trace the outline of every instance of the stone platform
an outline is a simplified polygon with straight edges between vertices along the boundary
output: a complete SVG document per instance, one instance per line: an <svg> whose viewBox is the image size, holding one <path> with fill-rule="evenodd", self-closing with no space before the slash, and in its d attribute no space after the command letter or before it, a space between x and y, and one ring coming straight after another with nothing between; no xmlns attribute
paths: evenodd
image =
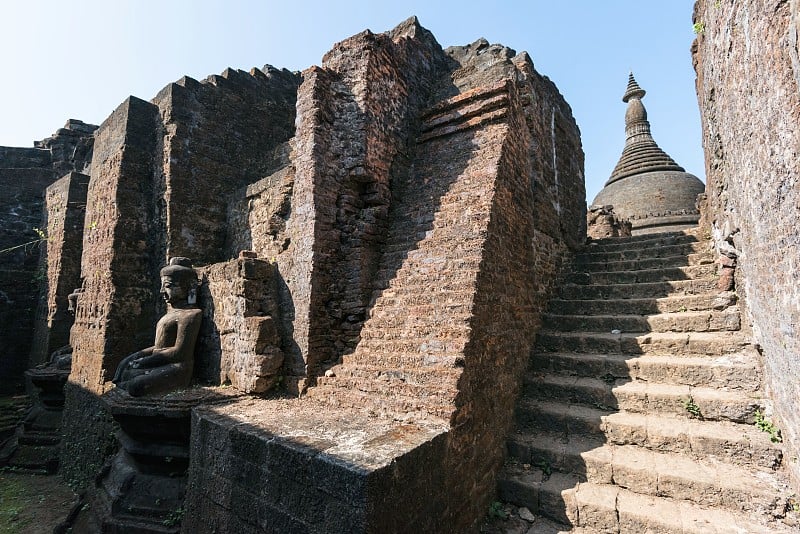
<svg viewBox="0 0 800 534"><path fill-rule="evenodd" d="M428 416L403 420L388 415L348 410L334 410L311 399L271 399L245 398L223 406L201 407L193 411L192 456L206 460L190 465L184 532L205 531L246 533L269 532L392 532L400 525L422 524L449 504L441 490L444 478L441 463L446 454L449 426L446 421Z"/></svg>
<svg viewBox="0 0 800 534"><path fill-rule="evenodd" d="M93 489L89 491L76 513L68 519L63 527L77 532L142 533L178 533L184 513L183 505L189 464L189 441L191 425L191 410L198 405L230 401L240 394L231 388L193 388L161 396L147 397L134 397L119 389L114 389L101 397L118 425L117 440L120 446L119 452L104 467Z"/></svg>

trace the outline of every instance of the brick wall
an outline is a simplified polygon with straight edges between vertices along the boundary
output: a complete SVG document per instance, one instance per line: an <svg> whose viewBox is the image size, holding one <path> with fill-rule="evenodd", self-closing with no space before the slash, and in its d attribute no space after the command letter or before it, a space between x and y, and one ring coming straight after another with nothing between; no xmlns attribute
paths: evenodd
<svg viewBox="0 0 800 534"><path fill-rule="evenodd" d="M798 50L799 9L796 1L748 0L733 3L703 0L696 2L694 20L703 24L704 30L696 39L693 49L705 152L709 217L717 243L729 239L739 252L737 292L746 298L748 313L756 339L762 348L770 397L789 452L787 465L793 470L800 486L800 464L795 460L800 452L800 414L796 409L800 391L800 237L798 229L800 199L798 147L800 143L800 56Z"/></svg>
<svg viewBox="0 0 800 534"><path fill-rule="evenodd" d="M281 163L276 148L289 139L294 132L294 104L300 79L297 73L266 66L249 72L227 69L220 75L212 75L202 82L186 77L164 88L152 101L158 106L163 124L159 129L158 164L163 176L159 185L159 220L163 231L160 257L188 256L198 265L223 261L238 256L238 250L226 255L227 223L227 198L234 190L244 187L270 174Z"/></svg>
<svg viewBox="0 0 800 534"><path fill-rule="evenodd" d="M46 245L42 242L8 251L6 249L41 239L34 228L45 230L43 220L44 189L67 172L84 170L91 158L94 126L71 119L51 137L35 143L33 148L0 147L0 185L5 193L0 198L0 251L0 285L0 392L14 391L22 386L22 374L27 367L41 282L45 279L45 268L40 262L40 252Z"/></svg>
<svg viewBox="0 0 800 534"><path fill-rule="evenodd" d="M148 241L154 216L153 165L152 156L156 141L154 133L159 111L153 104L129 96L97 130L87 196L81 272L83 292L78 298L71 338L73 349L72 369L65 392L64 425L60 465L64 477L78 485L90 483L112 449L109 445L114 431L107 410L98 396L108 390L117 363L132 351L152 345L156 315L155 292L158 282L152 275L156 264L152 246Z"/></svg>
<svg viewBox="0 0 800 534"><path fill-rule="evenodd" d="M68 311L68 295L76 288L80 287L80 266L89 176L78 173L70 173L55 182L45 190L45 224L48 240L40 260L46 270L45 287L39 297L39 303L29 362L30 367L48 360L50 354L55 350L69 343L69 335L74 316Z"/></svg>
<svg viewBox="0 0 800 534"><path fill-rule="evenodd" d="M37 295L39 287L39 252L46 244L41 241L30 245L0 253L0 377L0 391L5 392L13 391L22 385L22 374L27 367L35 313L37 306ZM39 239L39 235L32 229L42 227L42 198L44 190L53 180L53 171L48 168L37 169L33 168L17 169L0 169L0 185L5 192L0 199L0 225L3 229L0 236L0 251Z"/></svg>
<svg viewBox="0 0 800 534"><path fill-rule="evenodd" d="M199 273L203 280L198 301L204 312L204 316L195 363L195 375L199 380L217 384L229 384L246 393L263 393L275 384L283 374L281 370L284 359L277 298L277 272L276 265L265 260L251 257L241 257L234 260L201 268Z"/></svg>
<svg viewBox="0 0 800 534"><path fill-rule="evenodd" d="M73 334L73 360L70 382L97 394L107 391L117 363L131 352L152 344L156 314L156 292L159 283L154 277L158 264L150 237L154 220L153 154L156 142L155 128L159 110L154 105L134 97L128 97L97 130L88 192L81 269L84 291L78 299Z"/></svg>
<svg viewBox="0 0 800 534"><path fill-rule="evenodd" d="M307 69L298 96L298 128L293 142L295 175L291 214L286 231L291 243L286 253L278 257L279 268L291 294L293 310L284 314L298 348L289 354L288 371L295 376L315 375L355 347L369 302L385 236L393 182L408 172L410 135L417 116L435 78L432 71L443 58L432 34L410 22L384 35L365 31L338 44L323 58L323 66Z"/></svg>

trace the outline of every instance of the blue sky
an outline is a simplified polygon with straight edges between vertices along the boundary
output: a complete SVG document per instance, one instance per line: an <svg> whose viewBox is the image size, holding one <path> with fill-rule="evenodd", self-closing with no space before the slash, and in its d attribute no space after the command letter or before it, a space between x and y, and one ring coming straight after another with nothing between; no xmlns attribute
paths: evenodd
<svg viewBox="0 0 800 534"><path fill-rule="evenodd" d="M318 63L332 44L366 28L378 33L387 30L414 14L444 47L470 43L481 37L519 51L528 50L538 71L554 81L571 106L581 131L586 160L587 195L590 202L608 177L624 145L624 105L621 101L630 69L648 94L644 99L655 139L685 169L704 180L704 167L690 47L694 37L691 20L693 0L638 0L416 1L329 1L96 0L15 0L0 4L0 73L0 146L31 146L33 140L47 137L71 117L99 124L130 94L149 100L166 84L187 75L200 79L229 67L246 69L267 64L299 71Z"/></svg>

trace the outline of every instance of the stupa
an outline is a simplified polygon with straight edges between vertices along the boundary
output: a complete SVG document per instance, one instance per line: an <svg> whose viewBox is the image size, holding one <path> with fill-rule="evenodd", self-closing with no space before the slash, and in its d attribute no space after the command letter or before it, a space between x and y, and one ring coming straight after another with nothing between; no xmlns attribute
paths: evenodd
<svg viewBox="0 0 800 534"><path fill-rule="evenodd" d="M623 100L627 105L625 120L626 141L622 154L605 186L594 199L593 205L612 206L616 215L631 222L633 235L688 229L697 225L700 216L696 204L697 195L704 192L705 186L697 177L687 172L657 145L651 134L646 110L641 100L647 93L640 87L631 72Z"/></svg>

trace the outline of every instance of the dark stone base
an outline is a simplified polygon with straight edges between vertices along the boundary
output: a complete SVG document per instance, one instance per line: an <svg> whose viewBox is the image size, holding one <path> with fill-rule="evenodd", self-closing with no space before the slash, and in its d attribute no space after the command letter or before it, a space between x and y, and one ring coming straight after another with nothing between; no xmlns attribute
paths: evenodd
<svg viewBox="0 0 800 534"><path fill-rule="evenodd" d="M64 388L65 402L63 416L60 467L60 475L71 487L79 489L92 486L98 473L106 462L116 451L115 424L104 403L99 396L71 382L67 382Z"/></svg>
<svg viewBox="0 0 800 534"><path fill-rule="evenodd" d="M197 405L228 400L229 396L212 389L197 388L156 397L133 397L117 388L101 397L119 427L116 437L120 447L118 452L106 465L97 477L95 486L85 494L83 507L60 528L64 530L71 527L74 532L91 532L115 534L159 534L179 532L184 510L183 503L186 490L191 419L191 409Z"/></svg>
<svg viewBox="0 0 800 534"><path fill-rule="evenodd" d="M34 393L34 403L25 416L18 428L15 437L7 443L0 455L0 464L19 469L42 473L54 474L58 470L60 453L62 416L64 403L63 389L69 374L69 370L36 369L25 372L26 379Z"/></svg>
<svg viewBox="0 0 800 534"><path fill-rule="evenodd" d="M97 486L84 497L82 507L63 529L71 528L73 532L128 534L132 533L143 534L176 534L180 529L180 522L182 518L182 507L186 484L185 467L184 474L171 477L141 472L142 466L129 454L121 449L99 475Z"/></svg>

